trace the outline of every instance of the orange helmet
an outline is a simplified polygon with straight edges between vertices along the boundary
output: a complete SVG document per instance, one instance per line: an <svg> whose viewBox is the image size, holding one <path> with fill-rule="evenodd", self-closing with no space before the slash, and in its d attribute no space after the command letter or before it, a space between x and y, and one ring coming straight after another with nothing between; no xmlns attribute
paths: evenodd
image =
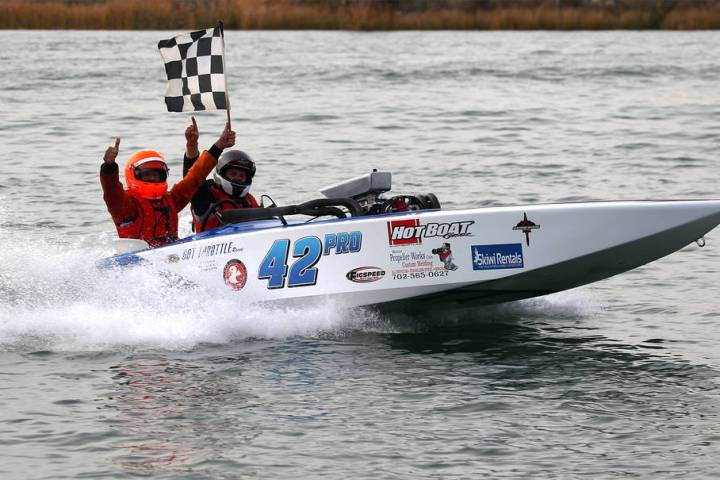
<svg viewBox="0 0 720 480"><path fill-rule="evenodd" d="M138 151L129 158L125 167L125 177L128 188L131 192L135 192L142 197L153 200L160 199L167 191L167 176L168 168L162 155L158 151L146 149ZM152 178L142 178L147 176L152 173Z"/></svg>

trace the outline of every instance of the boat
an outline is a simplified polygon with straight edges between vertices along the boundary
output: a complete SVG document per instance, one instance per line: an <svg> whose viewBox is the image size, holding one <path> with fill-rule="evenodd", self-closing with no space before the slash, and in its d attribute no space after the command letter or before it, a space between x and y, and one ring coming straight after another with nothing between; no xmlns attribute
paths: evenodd
<svg viewBox="0 0 720 480"><path fill-rule="evenodd" d="M389 305L410 300L414 302L492 304L551 294L601 280L654 261L697 241L702 247L705 235L720 223L720 200L660 201L606 201L491 207L444 211L434 195L397 195L387 199L383 196L391 187L391 173L375 171L323 189L324 198L297 205L251 209L229 209L212 211L226 224L213 230L195 234L164 246L117 254L98 263L101 268L131 268L144 265L190 285L199 285L214 291L226 291L248 302L299 302L332 298L344 306Z"/></svg>

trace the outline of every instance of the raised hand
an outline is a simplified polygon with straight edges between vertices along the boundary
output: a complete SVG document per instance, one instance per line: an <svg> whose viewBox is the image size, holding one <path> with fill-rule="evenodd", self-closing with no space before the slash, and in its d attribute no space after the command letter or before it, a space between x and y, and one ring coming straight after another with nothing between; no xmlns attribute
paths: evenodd
<svg viewBox="0 0 720 480"><path fill-rule="evenodd" d="M191 117L192 121L192 125L188 126L185 131L186 143L187 147L197 147L198 143L199 136L199 132L195 118Z"/></svg>
<svg viewBox="0 0 720 480"><path fill-rule="evenodd" d="M236 136L235 132L230 129L229 123L227 122L224 130L215 144L218 148L223 149L233 146L235 143L235 136Z"/></svg>
<svg viewBox="0 0 720 480"><path fill-rule="evenodd" d="M115 163L115 160L119 152L120 139L118 136L115 140L114 146L111 146L107 148L105 153L103 159L105 163L110 164Z"/></svg>

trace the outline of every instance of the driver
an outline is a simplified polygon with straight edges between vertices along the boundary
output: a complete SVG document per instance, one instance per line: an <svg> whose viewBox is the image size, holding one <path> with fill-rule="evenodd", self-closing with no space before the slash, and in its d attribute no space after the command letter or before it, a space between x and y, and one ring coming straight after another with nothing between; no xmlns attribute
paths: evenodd
<svg viewBox="0 0 720 480"><path fill-rule="evenodd" d="M234 145L236 135L227 124L220 137L208 151L204 151L195 164L168 192L167 181L168 168L163 156L155 150L140 150L129 158L125 167L125 176L128 189L125 190L119 180L119 168L115 161L119 151L120 138L116 138L114 146L110 146L105 152L100 174L104 201L121 238L141 239L154 247L169 243L178 239L178 212L186 206L217 162L223 150Z"/></svg>
<svg viewBox="0 0 720 480"><path fill-rule="evenodd" d="M256 170L255 164L245 152L238 150L230 150L223 153L219 159L212 179L208 179L202 184L193 197L191 203L191 210L193 218L193 228L196 233L216 228L222 224L216 213L223 210L235 208L258 208L259 204L253 195L249 193ZM184 158L183 171L184 175L188 175L198 158L199 153L198 148L199 133L196 121L193 116L192 123L185 131L187 149Z"/></svg>

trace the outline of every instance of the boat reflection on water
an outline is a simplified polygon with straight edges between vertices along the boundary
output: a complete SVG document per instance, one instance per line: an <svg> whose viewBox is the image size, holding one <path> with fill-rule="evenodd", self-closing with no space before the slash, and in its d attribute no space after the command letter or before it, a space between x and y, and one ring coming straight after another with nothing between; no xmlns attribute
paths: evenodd
<svg viewBox="0 0 720 480"><path fill-rule="evenodd" d="M243 357L223 358L220 362L238 364L230 383L213 380L212 359L208 367L208 357L203 360L204 367L186 358L176 358L160 353L131 355L119 364L111 367L114 393L109 397L107 406L115 410L117 414L107 421L120 439L119 452L113 460L114 464L130 474L155 475L178 473L215 457L218 440L212 433L218 418L225 418L224 410L229 403L227 397L232 395L232 403L238 408L242 408L243 395L233 390L232 386L241 382ZM252 427L242 424L243 434L233 438L233 442L245 435L252 437ZM228 378L226 373L219 378Z"/></svg>
<svg viewBox="0 0 720 480"><path fill-rule="evenodd" d="M593 325L590 313L572 306L553 305L541 299L523 302L517 302L481 309L446 309L428 310L421 316L402 316L396 313L387 317L399 332L380 335L393 351L401 354L394 368L398 380L394 388L415 393L435 391L456 392L459 396L441 408L465 413L499 409L518 410L530 399L541 416L572 416L578 424L595 422L600 414L608 422L649 422L651 418L666 418L669 422L686 417L701 417L710 406L707 394L714 391L720 372L709 366L696 364L665 353L665 340L657 337L633 344L609 338ZM538 398L545 402L541 408L537 403Z"/></svg>

